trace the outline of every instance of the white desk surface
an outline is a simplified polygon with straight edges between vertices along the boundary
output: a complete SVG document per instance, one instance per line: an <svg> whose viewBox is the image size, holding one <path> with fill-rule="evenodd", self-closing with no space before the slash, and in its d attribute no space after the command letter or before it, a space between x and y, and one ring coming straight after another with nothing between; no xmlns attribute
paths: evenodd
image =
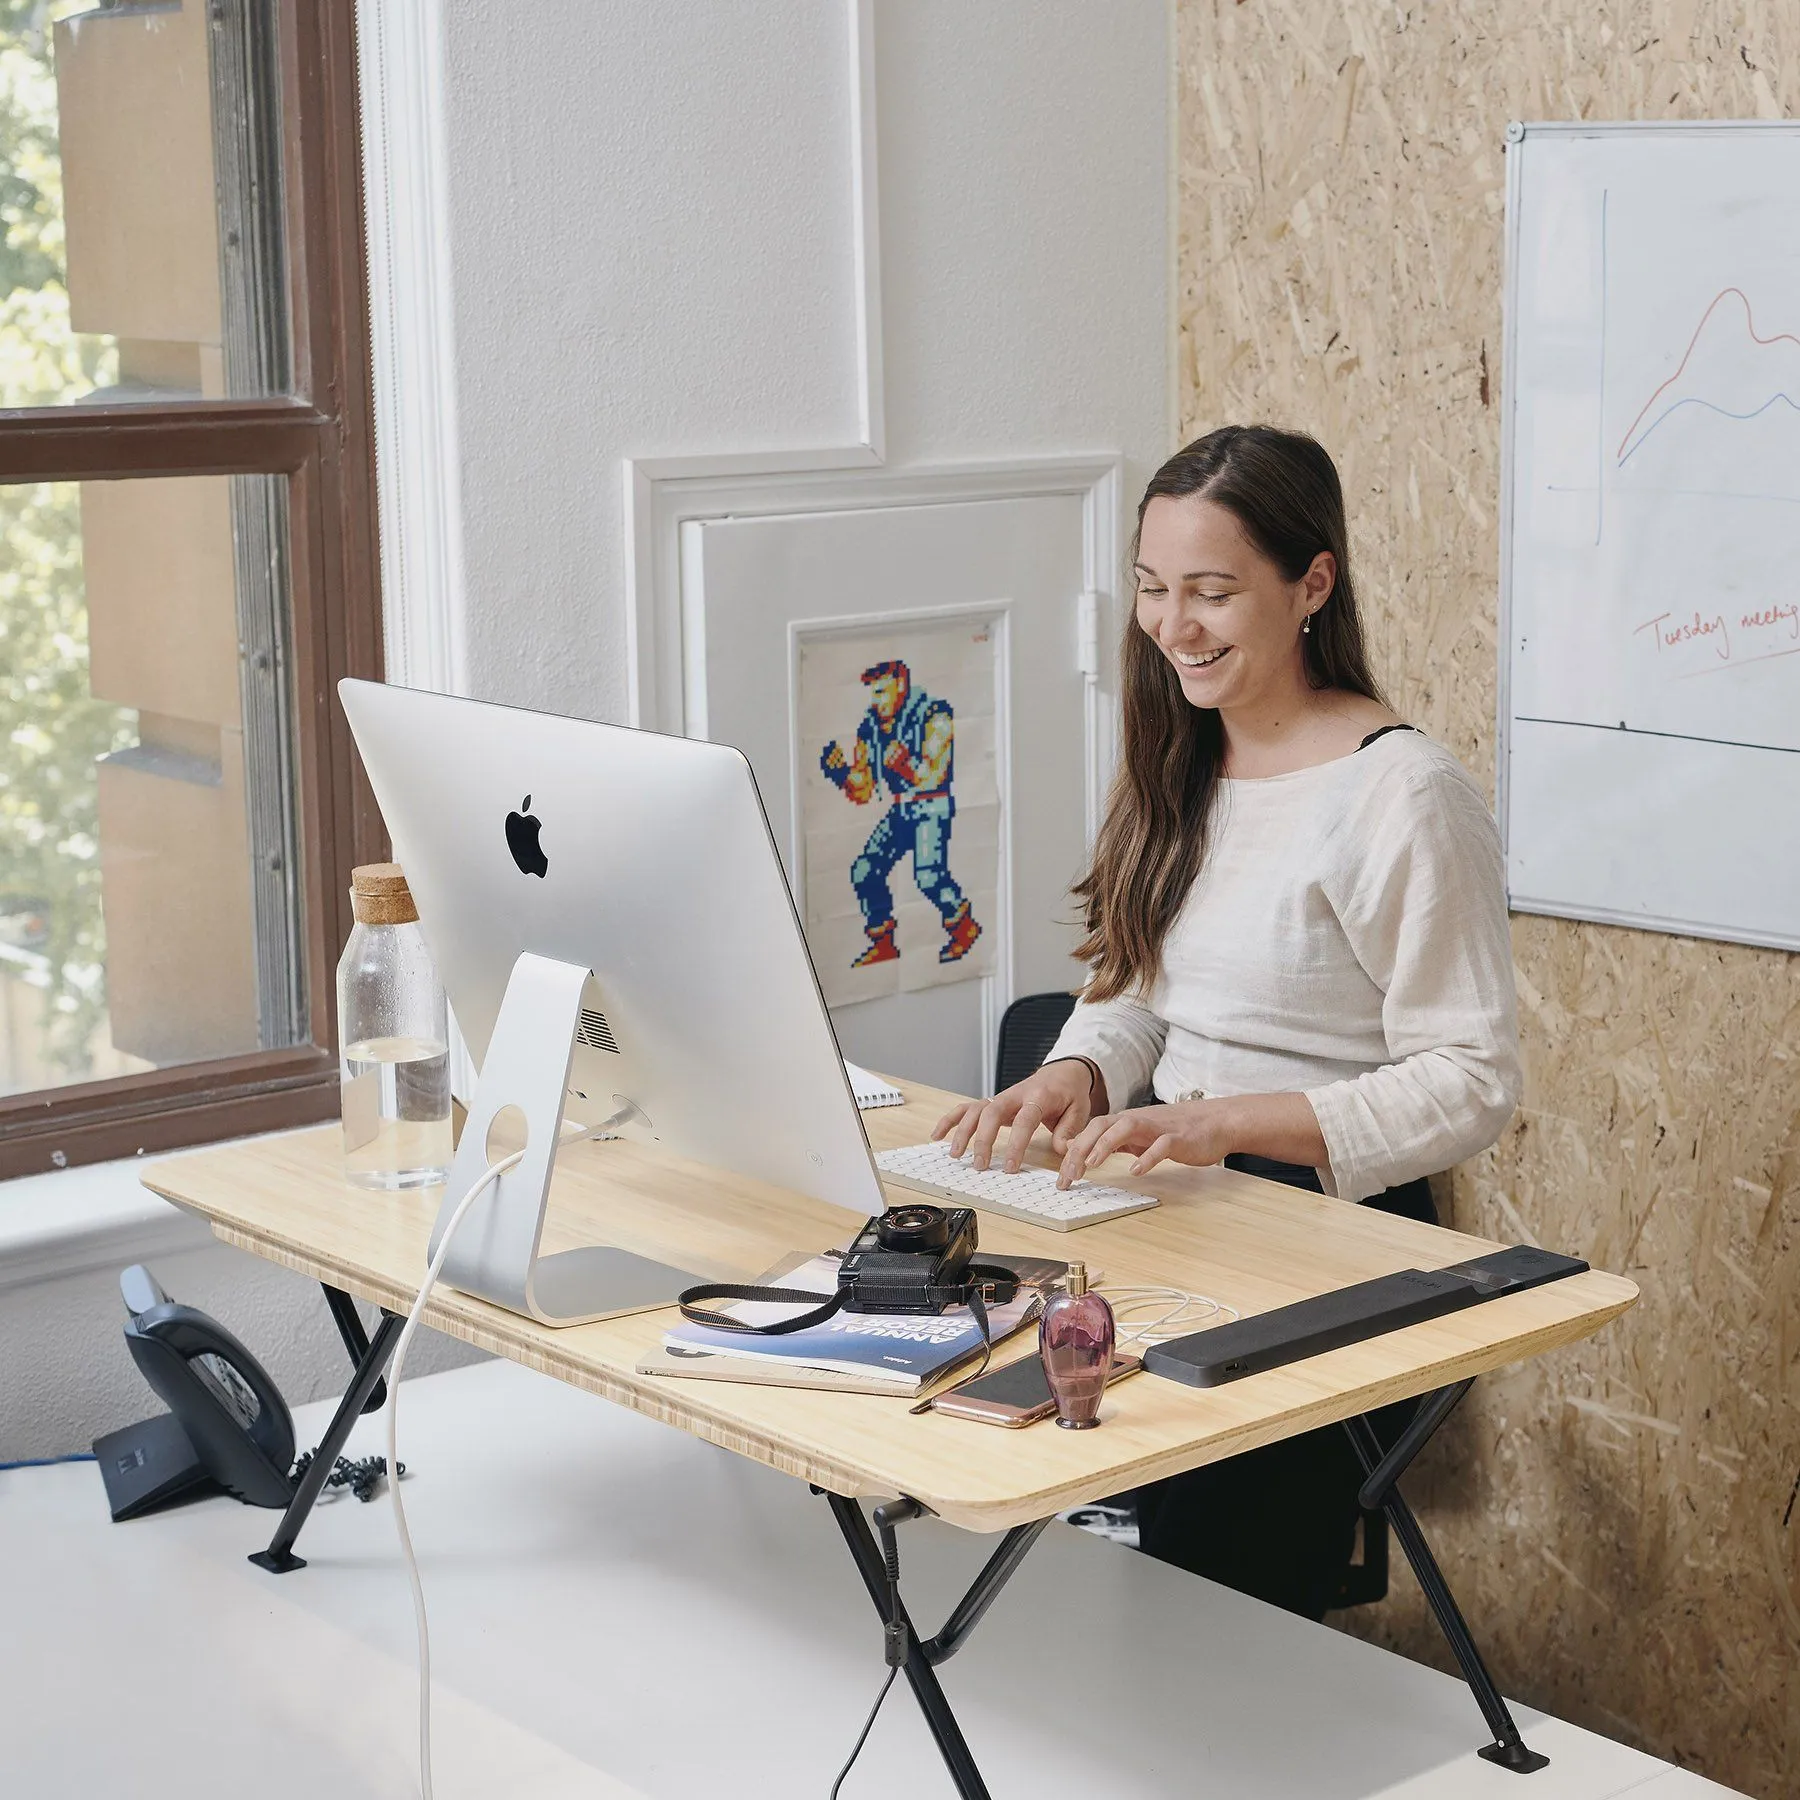
<svg viewBox="0 0 1800 1800"><path fill-rule="evenodd" d="M432 1621L439 1800L823 1800L882 1677L879 1624L825 1505L797 1481L503 1360L405 1383L400 1412L406 1494ZM220 1497L123 1526L108 1522L98 1471L86 1463L0 1474L1 1789L58 1800L127 1793L135 1800L390 1800L416 1791L413 1621L388 1503L341 1498L316 1510L297 1546L311 1566L277 1579L246 1563L278 1517ZM1480 1716L1462 1683L1061 1525L1053 1525L942 1679L996 1798L1163 1800L1188 1793L1280 1800L1729 1800L1726 1788L1518 1706L1526 1741L1552 1758L1549 1769L1524 1779L1477 1760ZM906 1684L898 1682L845 1790L844 1800L919 1800L949 1785ZM925 1520L902 1528L903 1579L921 1629L933 1630L993 1541ZM1093 1700L1079 1708L1058 1647L1085 1638L1103 1661ZM299 1443L315 1442L330 1406L298 1409ZM380 1448L380 1416L358 1422L351 1453Z"/></svg>

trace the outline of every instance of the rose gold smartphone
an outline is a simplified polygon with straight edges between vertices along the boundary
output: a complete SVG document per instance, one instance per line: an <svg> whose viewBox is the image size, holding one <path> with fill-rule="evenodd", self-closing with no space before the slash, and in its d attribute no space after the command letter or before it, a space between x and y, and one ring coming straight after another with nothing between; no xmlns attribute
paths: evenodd
<svg viewBox="0 0 1800 1800"><path fill-rule="evenodd" d="M990 1371L929 1401L930 1408L956 1416L1010 1428L1022 1427L1054 1415L1056 1407L1039 1357L1029 1354L999 1370ZM1108 1387L1142 1368L1140 1357L1116 1355L1108 1381Z"/></svg>

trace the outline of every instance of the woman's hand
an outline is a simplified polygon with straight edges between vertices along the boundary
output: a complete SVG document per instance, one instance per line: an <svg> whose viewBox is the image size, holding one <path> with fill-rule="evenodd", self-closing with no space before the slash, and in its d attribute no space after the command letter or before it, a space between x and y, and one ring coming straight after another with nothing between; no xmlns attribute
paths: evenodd
<svg viewBox="0 0 1800 1800"><path fill-rule="evenodd" d="M1094 1118L1069 1142L1058 1177L1058 1186L1066 1188L1116 1152L1137 1153L1129 1173L1142 1176L1165 1159L1198 1166L1214 1165L1238 1147L1230 1138L1227 1120L1229 1101L1201 1099L1142 1107Z"/></svg>
<svg viewBox="0 0 1800 1800"><path fill-rule="evenodd" d="M1002 1166L1007 1173L1017 1173L1038 1125L1050 1128L1052 1148L1062 1153L1105 1105L1104 1084L1084 1060L1068 1059L1052 1062L990 1100L967 1102L944 1115L934 1128L933 1141L949 1138L949 1149L955 1157L972 1150L975 1168L988 1169L1000 1131L1010 1124L1012 1132Z"/></svg>

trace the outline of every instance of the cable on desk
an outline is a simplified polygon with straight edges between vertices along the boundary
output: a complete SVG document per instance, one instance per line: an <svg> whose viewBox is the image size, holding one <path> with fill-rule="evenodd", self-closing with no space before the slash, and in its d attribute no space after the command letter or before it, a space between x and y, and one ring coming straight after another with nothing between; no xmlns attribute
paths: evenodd
<svg viewBox="0 0 1800 1800"><path fill-rule="evenodd" d="M525 1147L491 1164L454 1209L401 1333L387 1377L386 1432L388 1466L398 1471L403 1469L397 1451L397 1411L404 1360L431 1293L438 1280L456 1232L476 1199L525 1156ZM422 1800L433 1800L430 1710L431 1683L428 1626L424 1595L398 1480L388 1483L395 1522L413 1598L418 1653L420 1782ZM558 1140L553 1155L576 1143L598 1138L631 1114L632 1108L628 1106L596 1126Z"/></svg>
<svg viewBox="0 0 1800 1800"><path fill-rule="evenodd" d="M1213 1299L1171 1286L1149 1285L1117 1285L1103 1280L1095 1285L1113 1307L1120 1344L1139 1343L1147 1345L1186 1335L1208 1325L1239 1320L1239 1310ZM1141 1323L1131 1323L1138 1315L1152 1311L1156 1315Z"/></svg>

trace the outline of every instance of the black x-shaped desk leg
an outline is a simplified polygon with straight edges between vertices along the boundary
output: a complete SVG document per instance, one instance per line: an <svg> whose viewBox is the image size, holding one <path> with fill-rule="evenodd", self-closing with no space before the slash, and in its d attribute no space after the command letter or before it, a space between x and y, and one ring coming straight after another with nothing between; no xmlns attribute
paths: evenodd
<svg viewBox="0 0 1800 1800"><path fill-rule="evenodd" d="M358 1416L379 1409L387 1398L383 1374L397 1344L405 1319L384 1310L373 1340L368 1339L350 1294L325 1284L323 1291L355 1368L350 1385L302 1476L268 1547L247 1559L271 1573L284 1574L305 1567L305 1560L291 1553L293 1544L331 1473Z"/></svg>
<svg viewBox="0 0 1800 1800"><path fill-rule="evenodd" d="M892 1535L897 1524L920 1515L925 1509L907 1498L875 1508L876 1524L888 1546L885 1555L857 1501L824 1493L887 1632L891 1655L902 1667L962 1800L990 1800L989 1792L935 1674L935 1666L956 1653L1050 1522L1049 1518L1010 1529L937 1635L924 1641L917 1636L898 1592L898 1565Z"/></svg>
<svg viewBox="0 0 1800 1800"><path fill-rule="evenodd" d="M857 1502L826 1492L826 1497L888 1634L890 1653L902 1667L962 1800L990 1800L989 1793L934 1670L960 1647L1050 1522L1046 1519L1010 1530L935 1638L919 1640L899 1594L893 1528L925 1510L905 1498L875 1508L875 1522L888 1546L886 1555ZM1365 1417L1344 1422L1366 1477L1358 1498L1365 1511L1381 1507L1416 1574L1495 1741L1479 1750L1481 1758L1525 1775L1547 1766L1548 1758L1529 1749L1490 1674L1416 1518L1398 1488L1398 1479L1472 1385L1468 1380L1425 1397L1404 1433L1386 1453Z"/></svg>
<svg viewBox="0 0 1800 1800"><path fill-rule="evenodd" d="M1381 1506L1413 1569L1495 1741L1477 1751L1482 1758L1517 1773L1528 1774L1546 1766L1549 1758L1528 1749L1505 1701L1494 1682L1416 1518L1397 1486L1400 1476L1473 1385L1469 1379L1426 1396L1400 1438L1385 1454L1366 1417L1343 1422L1366 1476L1358 1498L1365 1511Z"/></svg>

